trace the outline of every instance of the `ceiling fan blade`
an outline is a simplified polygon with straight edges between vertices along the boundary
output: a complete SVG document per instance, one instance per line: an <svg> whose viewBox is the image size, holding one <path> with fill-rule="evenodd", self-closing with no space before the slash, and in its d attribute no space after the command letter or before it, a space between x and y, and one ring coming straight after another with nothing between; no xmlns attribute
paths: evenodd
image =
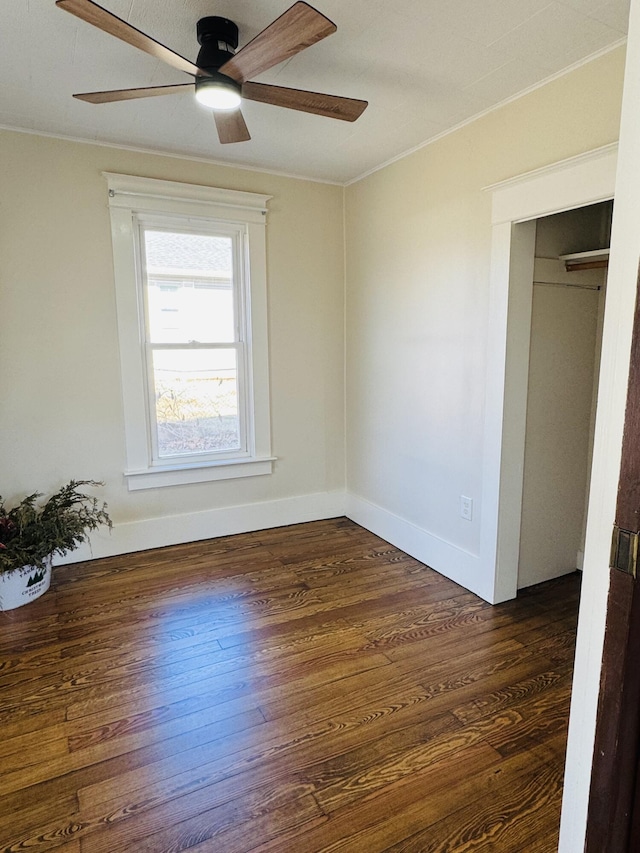
<svg viewBox="0 0 640 853"><path fill-rule="evenodd" d="M240 109L228 111L214 111L214 117L219 138L221 143L225 144L246 141L250 140L251 138L242 113Z"/></svg>
<svg viewBox="0 0 640 853"><path fill-rule="evenodd" d="M97 104L114 102L172 94L182 93L188 89L193 91L193 83L187 83L185 84L167 85L163 86L138 88L97 92L74 94L73 97L86 102Z"/></svg>
<svg viewBox="0 0 640 853"><path fill-rule="evenodd" d="M247 81L242 88L242 96L246 99L351 122L355 121L361 115L368 105L367 101L360 100L320 93Z"/></svg>
<svg viewBox="0 0 640 853"><path fill-rule="evenodd" d="M202 76L206 73L186 59L127 23L90 0L56 0L56 5L90 24L167 63L178 70L197 76Z"/></svg>
<svg viewBox="0 0 640 853"><path fill-rule="evenodd" d="M220 72L242 83L278 64L335 32L337 28L335 24L311 6L304 2L297 2L241 49L219 69Z"/></svg>

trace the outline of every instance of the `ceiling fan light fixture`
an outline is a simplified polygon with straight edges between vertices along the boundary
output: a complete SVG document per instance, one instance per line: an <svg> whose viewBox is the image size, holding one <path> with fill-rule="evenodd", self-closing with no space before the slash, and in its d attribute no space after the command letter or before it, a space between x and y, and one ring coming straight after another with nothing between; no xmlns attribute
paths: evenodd
<svg viewBox="0 0 640 853"><path fill-rule="evenodd" d="M237 109L241 103L241 85L231 78L218 72L211 72L211 76L201 76L196 78L195 85L195 95L198 102L211 109L227 111Z"/></svg>

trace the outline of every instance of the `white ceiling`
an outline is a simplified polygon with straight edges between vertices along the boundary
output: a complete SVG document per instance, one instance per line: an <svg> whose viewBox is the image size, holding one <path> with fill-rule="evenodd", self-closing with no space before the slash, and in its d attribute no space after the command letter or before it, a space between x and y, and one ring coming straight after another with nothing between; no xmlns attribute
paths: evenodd
<svg viewBox="0 0 640 853"><path fill-rule="evenodd" d="M247 101L242 108L253 139L224 147L218 142L211 114L187 94L93 106L73 99L71 93L187 82L190 78L55 7L54 0L1 0L0 9L1 54L0 126L46 132L58 135L143 148L337 182L347 182L580 61L619 42L626 36L629 0L396 0L315 0L315 6L337 24L338 32L256 79L264 82L365 99L370 106L354 124ZM224 15L239 24L241 46L292 5L293 0L99 0L105 8L195 62L198 49L195 33L196 20L207 15Z"/></svg>

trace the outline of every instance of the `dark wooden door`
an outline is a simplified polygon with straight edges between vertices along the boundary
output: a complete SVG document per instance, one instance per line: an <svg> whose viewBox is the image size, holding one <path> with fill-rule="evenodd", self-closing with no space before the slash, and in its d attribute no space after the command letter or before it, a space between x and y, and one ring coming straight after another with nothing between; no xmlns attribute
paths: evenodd
<svg viewBox="0 0 640 853"><path fill-rule="evenodd" d="M614 539L617 547L612 549L612 561L597 722L587 826L586 853L637 853L640 849L640 791L638 787L640 752L640 593L635 571L640 525L640 300L637 294L620 475L617 500Z"/></svg>
<svg viewBox="0 0 640 853"><path fill-rule="evenodd" d="M640 756L636 770L636 779L634 799L632 808L630 834L628 849L633 850L640 850L640 784L637 783L640 776Z"/></svg>

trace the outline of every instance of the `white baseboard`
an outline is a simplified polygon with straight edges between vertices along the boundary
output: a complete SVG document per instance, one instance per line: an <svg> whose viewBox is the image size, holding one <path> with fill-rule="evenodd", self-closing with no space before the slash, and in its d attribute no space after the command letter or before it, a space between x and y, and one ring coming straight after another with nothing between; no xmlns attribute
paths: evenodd
<svg viewBox="0 0 640 853"><path fill-rule="evenodd" d="M493 584L489 585L483 574L480 557L435 536L427 531L396 515L353 494L346 494L346 515L350 519L394 545L466 589L491 602Z"/></svg>
<svg viewBox="0 0 640 853"><path fill-rule="evenodd" d="M91 546L84 545L54 563L58 565L120 555L155 548L335 517L344 515L432 568L463 587L490 601L490 590L483 581L479 557L439 538L394 514L357 496L340 491L304 495L290 498L115 524L111 532L100 530L91 536Z"/></svg>
<svg viewBox="0 0 640 853"><path fill-rule="evenodd" d="M91 538L91 547L84 545L60 559L53 562L57 565L119 555L144 550L223 536L341 516L345 515L345 492L336 491L298 496L284 499L163 517L115 524L112 531L97 531Z"/></svg>

